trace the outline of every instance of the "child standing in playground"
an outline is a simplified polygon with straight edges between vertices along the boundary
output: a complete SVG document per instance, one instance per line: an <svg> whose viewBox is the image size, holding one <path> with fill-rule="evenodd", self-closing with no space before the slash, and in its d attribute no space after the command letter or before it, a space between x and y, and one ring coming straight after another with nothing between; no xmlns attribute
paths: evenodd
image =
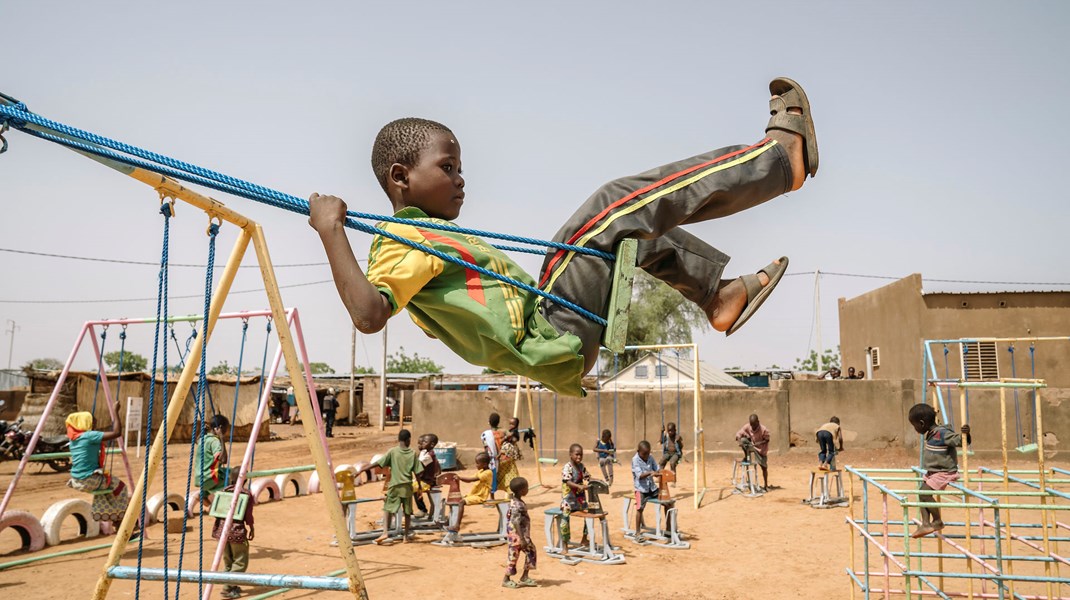
<svg viewBox="0 0 1070 600"><path fill-rule="evenodd" d="M660 442L662 445L662 457L659 463L660 468L664 468L668 465L676 473L678 463L682 460L683 454L683 438L677 433L677 427L675 423L669 422L663 429L661 433Z"/></svg>
<svg viewBox="0 0 1070 600"><path fill-rule="evenodd" d="M449 525L448 532L444 542L451 543L457 540L466 505L479 505L485 503L491 496L491 491L494 475L489 466L490 459L486 452L481 452L475 456L475 462L477 469L476 477L471 478L458 475L457 479L463 482L475 484L464 498L464 502L458 506L458 515L456 523Z"/></svg>
<svg viewBox="0 0 1070 600"><path fill-rule="evenodd" d="M536 587L537 583L529 577L529 571L535 570L537 562L536 548L531 537L531 523L526 504L523 499L528 493L528 481L522 477L516 477L508 484L511 495L510 505L507 514L508 559L505 576L502 583L503 587L516 588L521 586ZM510 577L517 574L516 568L519 557L523 552L525 559L524 569L519 580L515 582Z"/></svg>
<svg viewBox="0 0 1070 600"><path fill-rule="evenodd" d="M498 488L498 475L499 463L498 458L499 452L504 436L500 428L500 415L495 412L489 415L488 420L489 428L481 433L481 441L483 445L484 451L489 457L489 467L493 474L493 479L490 493L492 499Z"/></svg>
<svg viewBox="0 0 1070 600"><path fill-rule="evenodd" d="M204 507L209 507L211 503L211 494L223 488L225 484L228 467L228 457L225 445L221 442L221 438L230 432L230 422L225 416L216 414L210 419L206 430L202 433L203 441L194 442L194 480L200 488L200 498Z"/></svg>
<svg viewBox="0 0 1070 600"><path fill-rule="evenodd" d="M364 333L380 332L389 318L407 307L417 325L473 364L530 377L561 394L584 396L581 377L594 367L605 326L562 300L602 318L606 313L614 265L604 257L555 248L547 251L538 281L500 251L466 231L431 230L412 223L385 223L372 241L366 275L359 266L344 231L347 205L337 197L311 194L309 224L319 233L339 294L355 327ZM590 196L554 237L554 241L612 255L621 239L638 239L637 266L670 285L702 309L715 329L731 334L744 324L766 300L785 273L789 261L783 256L754 273L730 280L721 279L729 257L678 226L732 215L799 188L818 170L818 150L809 101L801 86L788 78L775 78L770 84L770 117L761 140L749 145L730 146L607 183ZM390 122L379 132L372 150L372 168L397 217L446 227L459 217L465 196L459 139L447 126L426 119L406 118ZM446 260L442 256L470 263L554 296L548 299ZM436 255L412 249L435 250Z"/></svg>
<svg viewBox="0 0 1070 600"><path fill-rule="evenodd" d="M950 484L958 480L957 449L962 447L962 436L965 436L967 446L972 443L969 424L962 424L960 436L949 425L936 425L936 410L927 404L916 404L909 411L908 420L917 432L923 436L922 468L925 472L919 489L938 491L943 490ZM936 507L921 507L921 525L911 533L911 537L919 538L944 529L940 509ZM937 501L934 495L918 495L921 502L932 503Z"/></svg>
<svg viewBox="0 0 1070 600"><path fill-rule="evenodd" d="M123 519L129 500L129 493L123 481L114 478L105 470L106 442L117 439L122 435L121 423L117 419L113 422L111 432L93 431L93 415L89 412L76 412L69 414L65 422L67 435L70 440L71 465L70 478L66 485L78 491L93 494L91 514L94 520L113 523L116 527Z"/></svg>
<svg viewBox="0 0 1070 600"><path fill-rule="evenodd" d="M572 512L583 511L588 507L586 493L590 476L582 462L583 454L583 448L580 444L574 443L569 448L569 462L562 468L562 493L560 529L561 542L563 554L568 554L571 531L570 526L570 516ZM580 545L585 546L588 541L588 533L585 520Z"/></svg>
<svg viewBox="0 0 1070 600"><path fill-rule="evenodd" d="M236 517L232 522L229 530L223 556L224 564L223 572L236 573L245 573L248 567L250 543L254 538L255 534L253 512L254 502L250 499L246 501L244 514L240 519ZM236 585L227 585L222 590L221 597L225 599L235 599L241 597L241 588ZM220 540L225 522L225 518L216 517L211 535L213 539ZM226 486L226 491L234 493L234 485Z"/></svg>
<svg viewBox="0 0 1070 600"><path fill-rule="evenodd" d="M438 442L438 436L432 433L421 435L418 441L418 459L423 468L414 481L414 500L416 507L421 513L418 517L423 518L429 517L429 503L425 504L424 495L430 493L431 488L436 485L438 476L442 471L441 466L435 454L434 449Z"/></svg>
<svg viewBox="0 0 1070 600"><path fill-rule="evenodd" d="M839 452L843 451L843 441L839 418L835 416L830 418L829 422L821 426L815 433L819 448L820 470L828 470L832 469L834 460L837 452L837 442Z"/></svg>
<svg viewBox="0 0 1070 600"><path fill-rule="evenodd" d="M504 436L498 458L499 464L497 478L497 488L507 490L512 489L508 486L512 480L519 476L518 461L521 460L522 456L518 443L518 437L516 431L507 431Z"/></svg>
<svg viewBox="0 0 1070 600"><path fill-rule="evenodd" d="M608 429L601 431L601 436L595 446L598 458L598 462L604 478L609 486L613 484L613 463L616 462L616 450L615 445L612 439L612 432Z"/></svg>
<svg viewBox="0 0 1070 600"><path fill-rule="evenodd" d="M769 490L768 477L768 450L771 434L768 428L761 424L757 414L751 414L747 423L737 432L735 438L743 451L745 461L755 462L760 466L763 477L763 487Z"/></svg>
<svg viewBox="0 0 1070 600"><path fill-rule="evenodd" d="M390 476L383 508L383 533L373 541L376 545L383 544L388 540L391 519L400 509L404 515L403 536L404 541L408 541L412 511L413 481L423 470L423 466L417 459L416 455L410 447L411 432L402 428L397 435L398 444L377 460L375 465L390 469Z"/></svg>
<svg viewBox="0 0 1070 600"><path fill-rule="evenodd" d="M635 528L635 535L637 540L642 536L643 526L643 511L647 502L658 498L659 488L654 478L658 477L659 469L652 456L651 447L649 441L643 440L638 444L637 451L632 460L631 469L633 476L633 484L635 496L636 515Z"/></svg>
<svg viewBox="0 0 1070 600"><path fill-rule="evenodd" d="M335 388L329 388L327 393L322 400L321 405L323 419L325 431L325 436L329 438L333 438L333 429L339 404L337 400Z"/></svg>

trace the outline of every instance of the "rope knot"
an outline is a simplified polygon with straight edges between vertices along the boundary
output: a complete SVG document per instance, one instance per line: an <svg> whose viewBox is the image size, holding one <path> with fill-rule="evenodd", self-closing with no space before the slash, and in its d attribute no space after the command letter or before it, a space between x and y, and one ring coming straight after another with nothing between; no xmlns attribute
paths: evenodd
<svg viewBox="0 0 1070 600"><path fill-rule="evenodd" d="M220 230L220 226L217 222L212 222L208 228L208 234L213 237L217 236Z"/></svg>
<svg viewBox="0 0 1070 600"><path fill-rule="evenodd" d="M173 216L173 211L171 202L164 202L161 204L160 213L168 218Z"/></svg>

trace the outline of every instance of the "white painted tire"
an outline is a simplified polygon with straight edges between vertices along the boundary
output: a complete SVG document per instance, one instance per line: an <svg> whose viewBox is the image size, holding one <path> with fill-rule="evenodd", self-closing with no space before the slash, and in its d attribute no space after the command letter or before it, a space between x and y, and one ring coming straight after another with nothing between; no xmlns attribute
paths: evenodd
<svg viewBox="0 0 1070 600"><path fill-rule="evenodd" d="M43 549L46 544L45 532L41 524L33 514L23 511L7 510L0 519L0 531L6 528L11 528L18 532L22 539L22 550L33 552Z"/></svg>
<svg viewBox="0 0 1070 600"><path fill-rule="evenodd" d="M160 522L162 518L162 510L165 503L163 492L159 492L149 498L146 505L146 518L150 524ZM175 493L170 493L166 498L166 504L173 510L181 516L181 511L187 506L182 495Z"/></svg>
<svg viewBox="0 0 1070 600"><path fill-rule="evenodd" d="M69 517L73 517L78 521L80 535L88 538L97 537L100 533L100 523L92 518L92 508L90 503L81 499L74 498L60 501L53 504L46 510L41 519L41 525L44 531L47 545L54 546L61 543L61 531L64 521Z"/></svg>
<svg viewBox="0 0 1070 600"><path fill-rule="evenodd" d="M307 487L308 494L315 494L320 493L320 482L319 478L318 471L312 471L309 477L308 482L308 489Z"/></svg>
<svg viewBox="0 0 1070 600"><path fill-rule="evenodd" d="M355 476L357 472L357 468L353 465L349 464L339 464L334 469L334 474L336 475L344 471L348 471Z"/></svg>
<svg viewBox="0 0 1070 600"><path fill-rule="evenodd" d="M251 494L254 504L259 504L276 500L282 500L282 495L281 490L274 480L269 478L259 478L254 481L251 486ZM266 491L268 495L267 500L261 500L261 495Z"/></svg>
<svg viewBox="0 0 1070 600"><path fill-rule="evenodd" d="M203 507L200 497L200 491L193 491L186 498L186 514L191 517L196 515L198 510Z"/></svg>
<svg viewBox="0 0 1070 600"><path fill-rule="evenodd" d="M303 496L308 494L308 481L304 473L298 472L277 475L273 480L280 491L281 497L284 497L288 489L294 489L295 496Z"/></svg>

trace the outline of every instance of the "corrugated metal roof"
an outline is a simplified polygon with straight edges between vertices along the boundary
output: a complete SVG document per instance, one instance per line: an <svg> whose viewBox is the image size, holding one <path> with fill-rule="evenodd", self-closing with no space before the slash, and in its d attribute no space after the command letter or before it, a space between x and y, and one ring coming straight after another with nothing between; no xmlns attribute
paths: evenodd
<svg viewBox="0 0 1070 600"><path fill-rule="evenodd" d="M22 370L12 369L2 369L0 372L0 390L7 390L19 387L25 387L29 385L29 379Z"/></svg>
<svg viewBox="0 0 1070 600"><path fill-rule="evenodd" d="M661 383L651 382L650 387L675 387L677 375L690 379L694 371L694 362L692 358L670 354L662 354L660 362L670 369L669 377L662 378ZM700 380L703 387L748 387L744 383L700 359L698 367ZM643 358L624 369L619 373L601 381L601 387L605 388L609 384L631 372L641 364L647 363L654 353L648 352Z"/></svg>

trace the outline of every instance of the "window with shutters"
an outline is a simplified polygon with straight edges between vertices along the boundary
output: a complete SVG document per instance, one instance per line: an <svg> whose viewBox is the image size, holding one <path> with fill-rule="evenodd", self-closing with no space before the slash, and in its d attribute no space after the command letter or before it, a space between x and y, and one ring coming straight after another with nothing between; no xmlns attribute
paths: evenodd
<svg viewBox="0 0 1070 600"><path fill-rule="evenodd" d="M656 371L655 378L664 378L668 377L669 371L667 365L656 365Z"/></svg>
<svg viewBox="0 0 1070 600"><path fill-rule="evenodd" d="M963 342L961 346L962 362L962 371L965 375L965 380L970 381L999 380L998 355L995 342Z"/></svg>
<svg viewBox="0 0 1070 600"><path fill-rule="evenodd" d="M871 369L874 369L880 367L880 356L879 347L869 347L870 365Z"/></svg>
<svg viewBox="0 0 1070 600"><path fill-rule="evenodd" d="M635 379L645 379L649 377L649 367L646 365L640 365L635 367Z"/></svg>

